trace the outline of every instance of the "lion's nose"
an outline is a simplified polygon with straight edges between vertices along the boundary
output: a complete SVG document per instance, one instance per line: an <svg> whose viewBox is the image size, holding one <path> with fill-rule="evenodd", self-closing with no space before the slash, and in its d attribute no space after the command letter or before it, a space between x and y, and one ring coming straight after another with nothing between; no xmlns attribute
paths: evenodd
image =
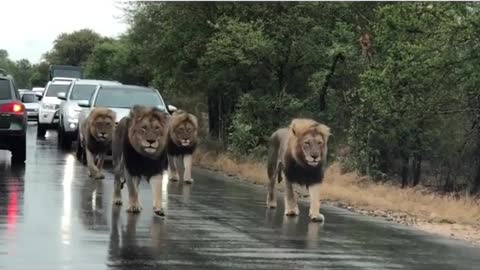
<svg viewBox="0 0 480 270"><path fill-rule="evenodd" d="M147 139L147 142L150 144L152 144L156 141L153 139Z"/></svg>
<svg viewBox="0 0 480 270"><path fill-rule="evenodd" d="M317 160L319 158L319 154L315 153L310 155L312 156L311 157L315 160Z"/></svg>

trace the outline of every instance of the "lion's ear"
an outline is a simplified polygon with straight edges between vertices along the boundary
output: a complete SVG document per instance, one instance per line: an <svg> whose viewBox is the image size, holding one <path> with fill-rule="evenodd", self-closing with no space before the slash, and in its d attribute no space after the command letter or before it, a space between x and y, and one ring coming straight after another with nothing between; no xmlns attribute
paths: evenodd
<svg viewBox="0 0 480 270"><path fill-rule="evenodd" d="M108 115L115 123L116 119L116 112L115 112L111 110L108 111Z"/></svg>
<svg viewBox="0 0 480 270"><path fill-rule="evenodd" d="M135 116L142 115L144 110L145 110L145 107L140 105L135 105L131 108L129 116L131 118L135 118Z"/></svg>
<svg viewBox="0 0 480 270"><path fill-rule="evenodd" d="M331 129L327 126L323 124L318 124L318 126L316 128L322 135L324 137L325 143L327 142L329 137L332 136L331 131Z"/></svg>
<svg viewBox="0 0 480 270"><path fill-rule="evenodd" d="M166 112L159 109L155 107L155 108L152 109L153 114L160 120L163 122L165 122L169 121L170 117L170 115Z"/></svg>

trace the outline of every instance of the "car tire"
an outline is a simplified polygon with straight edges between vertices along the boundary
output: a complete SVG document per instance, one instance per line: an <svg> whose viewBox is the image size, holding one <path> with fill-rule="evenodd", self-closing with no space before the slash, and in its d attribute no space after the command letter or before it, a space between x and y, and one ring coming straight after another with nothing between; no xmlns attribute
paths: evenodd
<svg viewBox="0 0 480 270"><path fill-rule="evenodd" d="M26 158L26 135L24 135L21 139L21 140L15 143L11 149L12 157L12 163L15 164L22 164L25 162Z"/></svg>
<svg viewBox="0 0 480 270"><path fill-rule="evenodd" d="M86 157L85 152L83 148L79 139L78 138L76 145L76 156L78 160L84 164L86 164Z"/></svg>
<svg viewBox="0 0 480 270"><path fill-rule="evenodd" d="M47 130L45 126L39 123L38 122L37 129L37 137L39 138L43 138L45 136L46 132L46 130Z"/></svg>
<svg viewBox="0 0 480 270"><path fill-rule="evenodd" d="M59 126L58 131L58 147L59 145L61 149L68 150L71 148L72 141L72 136L63 131L63 127L62 129L61 126Z"/></svg>

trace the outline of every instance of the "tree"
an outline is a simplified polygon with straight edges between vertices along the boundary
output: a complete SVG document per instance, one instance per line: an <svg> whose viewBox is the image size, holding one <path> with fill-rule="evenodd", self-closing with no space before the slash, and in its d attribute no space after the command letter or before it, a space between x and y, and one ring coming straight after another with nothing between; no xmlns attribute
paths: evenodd
<svg viewBox="0 0 480 270"><path fill-rule="evenodd" d="M70 33L66 33L60 34L54 42L53 49L44 55L45 60L51 64L60 64L78 66L83 66L86 62L97 44L104 39L97 33L89 29L84 29Z"/></svg>

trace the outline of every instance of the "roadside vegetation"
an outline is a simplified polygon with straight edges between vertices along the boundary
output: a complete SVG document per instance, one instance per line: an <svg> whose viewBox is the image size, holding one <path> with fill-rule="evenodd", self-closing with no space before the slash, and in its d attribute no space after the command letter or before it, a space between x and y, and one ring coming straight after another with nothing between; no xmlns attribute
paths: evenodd
<svg viewBox="0 0 480 270"><path fill-rule="evenodd" d="M480 6L476 3L431 2L373 3L280 2L276 3L147 3L137 2L125 6L125 18L130 26L128 31L118 39L105 38L89 30L59 35L52 50L45 54L44 62L31 66L29 79L25 80L17 63L8 60L8 54L0 51L0 68L8 64L16 78L27 86L42 86L49 64L84 65L87 76L155 87L172 103L199 116L205 141L199 161L202 165L232 173L263 183L265 175L264 163L268 138L274 130L287 124L293 117L312 117L332 127L329 178L323 192L326 199L369 209L382 209L410 213L428 221L443 223L478 224L480 220L478 197L480 190L480 30Z"/></svg>

